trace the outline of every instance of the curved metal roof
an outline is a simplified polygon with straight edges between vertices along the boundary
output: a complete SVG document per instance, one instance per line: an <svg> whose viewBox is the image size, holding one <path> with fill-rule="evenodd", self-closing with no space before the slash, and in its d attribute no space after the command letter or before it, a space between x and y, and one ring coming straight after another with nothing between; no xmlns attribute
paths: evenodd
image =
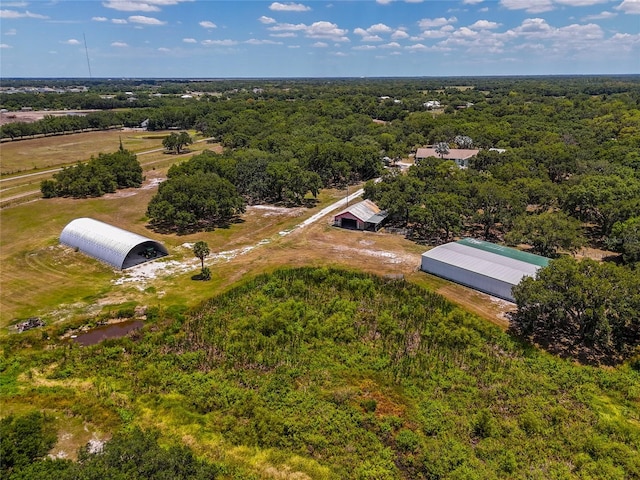
<svg viewBox="0 0 640 480"><path fill-rule="evenodd" d="M60 236L60 243L76 248L86 254L103 261L119 269L127 268L143 262L148 259L138 254L140 250L146 247L152 247L163 256L168 254L167 249L160 243L148 238L90 218L79 218L70 222L63 230Z"/></svg>

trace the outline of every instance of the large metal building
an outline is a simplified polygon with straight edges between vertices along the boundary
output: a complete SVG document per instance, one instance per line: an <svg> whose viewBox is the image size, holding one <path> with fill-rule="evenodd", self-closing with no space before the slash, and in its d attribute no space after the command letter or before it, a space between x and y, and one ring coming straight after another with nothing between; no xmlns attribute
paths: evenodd
<svg viewBox="0 0 640 480"><path fill-rule="evenodd" d="M152 259L168 255L167 249L160 243L148 238L90 218L79 218L70 222L63 230L60 236L60 243L76 249L99 260L103 261L119 269L125 269L143 263Z"/></svg>
<svg viewBox="0 0 640 480"><path fill-rule="evenodd" d="M448 243L434 248L422 254L421 270L472 288L510 301L515 300L512 294L512 288L516 285L526 276L534 276L539 269L548 265L548 258L476 239L467 238L456 242Z"/></svg>

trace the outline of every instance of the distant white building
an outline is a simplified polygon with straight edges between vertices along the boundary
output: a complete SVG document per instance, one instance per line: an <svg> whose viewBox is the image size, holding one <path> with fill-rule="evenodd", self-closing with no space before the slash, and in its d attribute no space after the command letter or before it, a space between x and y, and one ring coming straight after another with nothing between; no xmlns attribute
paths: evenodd
<svg viewBox="0 0 640 480"><path fill-rule="evenodd" d="M437 100L431 100L426 102L425 103L424 101L423 106L428 109L432 109L441 108L441 103Z"/></svg>
<svg viewBox="0 0 640 480"><path fill-rule="evenodd" d="M463 169L468 168L469 159L477 155L479 151L478 149L450 149L448 153L442 156L436 152L436 149L432 147L427 147L425 148L418 148L416 152L415 159L416 162L431 157L441 158L445 160L453 160L458 166L458 167Z"/></svg>

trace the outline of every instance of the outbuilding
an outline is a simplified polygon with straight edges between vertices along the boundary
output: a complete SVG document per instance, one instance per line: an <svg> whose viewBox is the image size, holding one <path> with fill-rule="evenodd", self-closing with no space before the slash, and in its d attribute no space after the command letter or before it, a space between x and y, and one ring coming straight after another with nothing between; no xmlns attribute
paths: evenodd
<svg viewBox="0 0 640 480"><path fill-rule="evenodd" d="M334 225L340 227L349 229L375 231L379 230L382 226L387 216L387 212L380 210L378 206L369 200L364 200L349 207L335 215L334 220Z"/></svg>
<svg viewBox="0 0 640 480"><path fill-rule="evenodd" d="M459 168L466 169L469 165L469 159L476 156L480 151L477 149L450 149L448 153L442 155L437 152L435 147L426 147L424 148L418 148L415 156L415 160L418 164L422 160L431 157L435 157L454 161Z"/></svg>
<svg viewBox="0 0 640 480"><path fill-rule="evenodd" d="M470 238L457 241L438 246L422 254L421 270L509 301L515 301L511 289L526 276L535 276L538 270L548 265L549 259L541 256L484 241Z"/></svg>
<svg viewBox="0 0 640 480"><path fill-rule="evenodd" d="M60 243L66 245L122 270L148 261L156 258L168 255L167 249L160 243L154 240L91 218L78 218L66 225L60 236Z"/></svg>

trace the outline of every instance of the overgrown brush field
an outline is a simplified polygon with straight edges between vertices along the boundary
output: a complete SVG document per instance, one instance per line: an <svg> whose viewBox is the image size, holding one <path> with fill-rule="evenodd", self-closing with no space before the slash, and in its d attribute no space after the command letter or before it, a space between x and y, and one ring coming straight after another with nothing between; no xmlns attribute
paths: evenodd
<svg viewBox="0 0 640 480"><path fill-rule="evenodd" d="M71 419L105 434L117 431L158 431L160 445L188 445L196 455L215 465L220 478L252 478L393 479L397 478L618 479L640 477L640 375L628 366L610 369L579 366L518 343L507 334L459 308L442 297L410 283L357 272L327 268L287 268L246 280L191 310L151 308L145 328L129 338L106 341L91 348L44 338L40 331L3 339L2 400L7 412L25 411L25 405L48 413L59 428ZM83 467L62 464L58 478L71 478ZM98 468L88 460L85 468Z"/></svg>

